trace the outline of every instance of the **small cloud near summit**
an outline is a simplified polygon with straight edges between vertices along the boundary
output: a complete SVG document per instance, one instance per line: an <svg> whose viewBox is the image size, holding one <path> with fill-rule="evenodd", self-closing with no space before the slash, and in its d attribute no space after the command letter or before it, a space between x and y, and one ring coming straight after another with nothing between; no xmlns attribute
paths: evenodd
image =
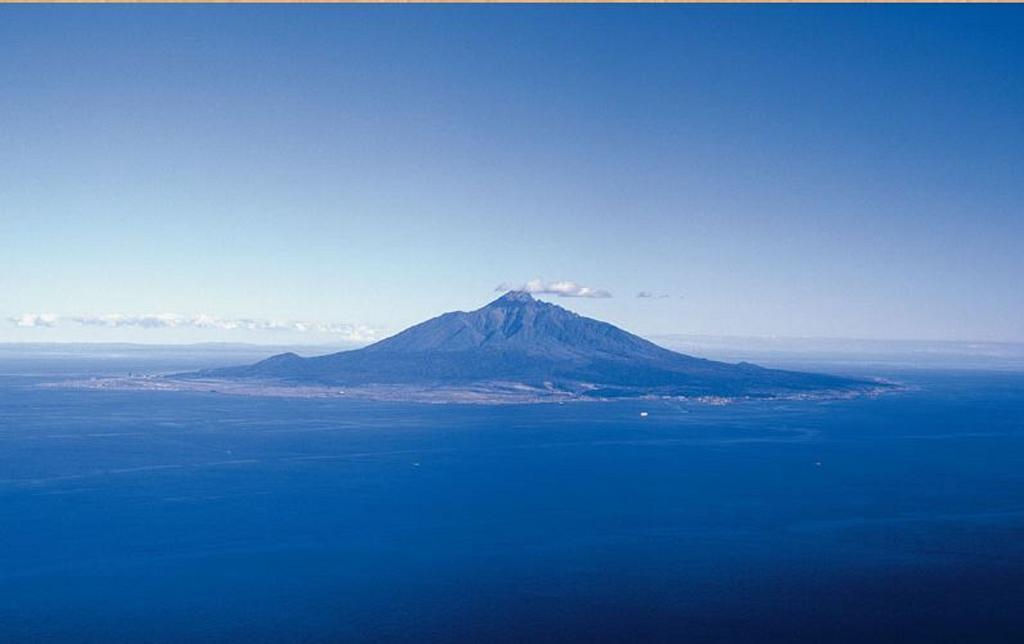
<svg viewBox="0 0 1024 644"><path fill-rule="evenodd" d="M608 290L583 286L572 281L564 280L548 282L538 279L533 279L522 285L517 285L506 283L499 284L495 289L496 293L513 290L534 294L540 294L555 295L559 297L604 298L613 297Z"/></svg>
<svg viewBox="0 0 1024 644"><path fill-rule="evenodd" d="M648 291L641 291L636 294L636 298L653 299L664 299L670 296L666 294L661 294L655 293Z"/></svg>

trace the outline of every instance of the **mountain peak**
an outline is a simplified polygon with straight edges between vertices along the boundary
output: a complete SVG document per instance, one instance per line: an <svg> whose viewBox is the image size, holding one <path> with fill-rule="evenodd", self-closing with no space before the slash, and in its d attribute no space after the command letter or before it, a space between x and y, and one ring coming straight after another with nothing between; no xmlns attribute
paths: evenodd
<svg viewBox="0 0 1024 644"><path fill-rule="evenodd" d="M535 298L528 291L518 290L510 290L492 303L493 304L509 303L526 304L536 302Z"/></svg>

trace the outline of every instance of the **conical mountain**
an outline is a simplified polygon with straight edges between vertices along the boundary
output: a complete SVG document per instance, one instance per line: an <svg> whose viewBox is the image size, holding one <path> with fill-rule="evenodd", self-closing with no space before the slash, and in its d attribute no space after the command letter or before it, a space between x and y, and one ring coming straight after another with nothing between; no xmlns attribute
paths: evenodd
<svg viewBox="0 0 1024 644"><path fill-rule="evenodd" d="M488 383L514 384L599 396L662 395L767 395L854 388L869 384L832 376L766 369L746 363L732 364L701 359L670 351L610 324L579 315L554 304L543 302L522 291L511 291L482 308L468 312L450 312L424 322L365 348L309 358L284 353L250 366L203 372L202 377L259 379L285 383L351 386L378 385L443 386L484 386Z"/></svg>
<svg viewBox="0 0 1024 644"><path fill-rule="evenodd" d="M632 358L665 356L671 352L607 323L581 316L556 305L536 300L527 292L512 291L476 311L448 313L424 322L366 348L370 352L446 352L477 351L522 352L536 357L565 359L604 356L619 356Z"/></svg>

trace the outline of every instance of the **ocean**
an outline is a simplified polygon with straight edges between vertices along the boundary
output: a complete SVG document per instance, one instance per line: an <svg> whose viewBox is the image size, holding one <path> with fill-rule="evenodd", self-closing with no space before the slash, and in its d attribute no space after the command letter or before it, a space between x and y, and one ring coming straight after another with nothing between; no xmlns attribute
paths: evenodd
<svg viewBox="0 0 1024 644"><path fill-rule="evenodd" d="M78 356L33 374L24 360L0 378L0 642L103 642L351 641L1024 642L1024 373L909 369L880 374L908 385L905 390L875 398L828 401L765 401L716 406L666 401L492 406L411 404L231 396L196 392L122 392L39 387L68 373L110 373L126 365ZM132 368L146 370L145 360L133 355Z"/></svg>

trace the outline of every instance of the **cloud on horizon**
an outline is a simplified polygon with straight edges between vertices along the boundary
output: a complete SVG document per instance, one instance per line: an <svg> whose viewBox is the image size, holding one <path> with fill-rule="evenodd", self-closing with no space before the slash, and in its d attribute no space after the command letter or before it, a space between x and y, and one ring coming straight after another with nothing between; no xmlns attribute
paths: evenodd
<svg viewBox="0 0 1024 644"><path fill-rule="evenodd" d="M27 313L8 318L8 321L12 322L15 326L25 328L35 328L42 327L46 328L56 326L58 320L58 316L54 314L39 314Z"/></svg>
<svg viewBox="0 0 1024 644"><path fill-rule="evenodd" d="M575 282L567 280L548 282L538 279L533 279L520 286L504 283L500 284L495 288L496 292L515 290L522 291L533 294L545 294L563 297L599 298L609 298L613 295L607 290L588 287L580 285Z"/></svg>
<svg viewBox="0 0 1024 644"><path fill-rule="evenodd" d="M27 313L7 318L16 326L26 328L55 327L64 322L86 327L161 329L209 329L225 331L243 330L256 331L287 331L303 333L321 333L341 336L345 339L355 341L369 341L378 339L381 335L379 330L363 325L344 323L333 323L298 321L280 321L252 318L225 318L204 314L189 316L169 313L132 315L119 313L102 315L59 316L52 314L39 314Z"/></svg>

